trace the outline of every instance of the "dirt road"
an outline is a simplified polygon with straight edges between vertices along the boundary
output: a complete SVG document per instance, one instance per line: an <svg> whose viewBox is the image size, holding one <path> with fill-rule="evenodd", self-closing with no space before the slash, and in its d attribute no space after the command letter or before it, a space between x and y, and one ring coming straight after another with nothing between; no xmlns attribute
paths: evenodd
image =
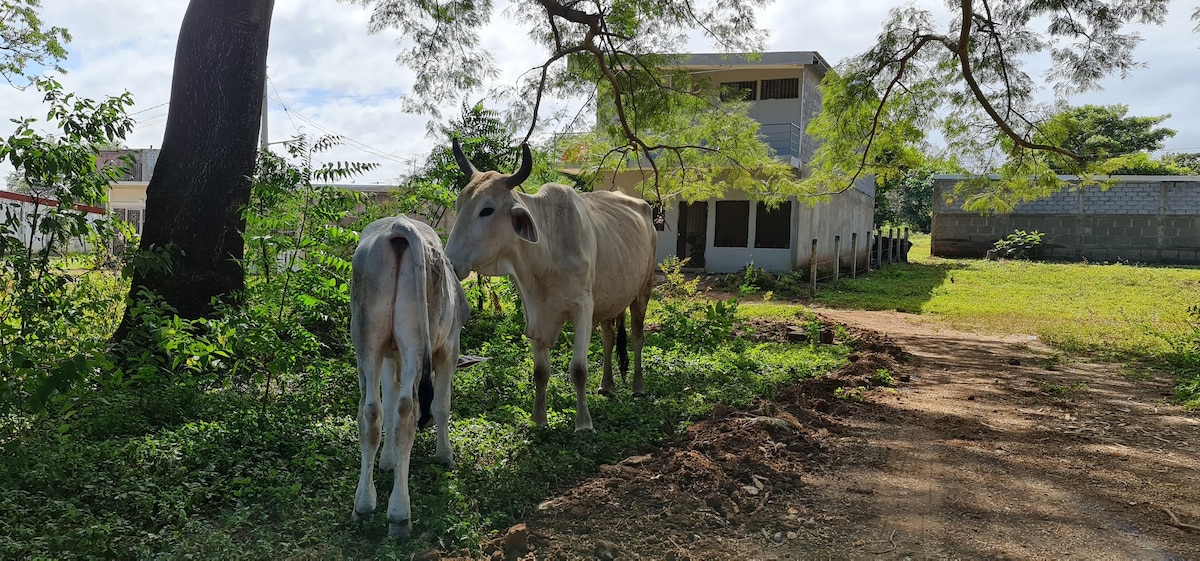
<svg viewBox="0 0 1200 561"><path fill-rule="evenodd" d="M993 337L952 331L926 318L899 313L816 310L827 321L848 326L865 343L844 371L792 387L750 411L721 410L691 428L684 443L605 467L598 476L563 490L483 550L494 559L1168 559L1200 559L1200 417L1170 404L1170 380L1115 364L1100 364L1059 357L1028 337ZM883 367L899 380L893 389L856 389Z"/></svg>

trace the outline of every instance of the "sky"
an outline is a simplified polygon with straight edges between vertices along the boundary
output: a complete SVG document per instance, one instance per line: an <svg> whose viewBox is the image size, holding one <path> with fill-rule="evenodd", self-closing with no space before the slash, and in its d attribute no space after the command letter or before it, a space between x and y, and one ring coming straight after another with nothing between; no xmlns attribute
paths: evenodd
<svg viewBox="0 0 1200 561"><path fill-rule="evenodd" d="M427 118L402 112L400 97L411 89L414 74L394 61L401 50L396 31L368 34L369 9L332 0L278 0L275 5L268 55L268 137L273 144L300 134L317 135L335 133L346 137L345 145L324 155L325 160L377 162L380 167L353 180L357 183L391 184L425 159L437 140L426 136ZM58 77L67 90L91 99L131 91L135 104L129 111L138 123L124 143L131 148L159 147L162 143L177 35L187 3L183 0L44 0L42 14L45 24L68 28L73 37L64 66L68 72ZM1165 143L1167 151L1200 152L1200 34L1192 33L1191 2L1173 2L1166 26L1143 28L1143 39L1133 56L1147 65L1123 79L1116 76L1103 81L1103 90L1071 98L1071 104L1127 104L1131 115L1172 115L1163 125L1179 132ZM888 11L899 1L777 0L759 12L759 24L770 31L766 51L816 51L833 65L870 48ZM514 84L518 76L538 63L540 54L504 13L507 1L495 0L496 14L481 40L503 72L498 84ZM31 88L21 92L0 83L0 135L12 134L11 117L44 117L40 96ZM712 45L698 39L688 46L688 52L716 52ZM447 100L446 115L457 115L462 99ZM924 0L917 4L940 10L943 2ZM4 164L0 176L12 170Z"/></svg>

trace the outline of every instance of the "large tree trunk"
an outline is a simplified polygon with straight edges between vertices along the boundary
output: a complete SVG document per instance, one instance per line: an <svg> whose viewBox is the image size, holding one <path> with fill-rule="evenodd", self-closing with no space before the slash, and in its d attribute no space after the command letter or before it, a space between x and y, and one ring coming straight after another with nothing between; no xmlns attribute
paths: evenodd
<svg viewBox="0 0 1200 561"><path fill-rule="evenodd" d="M130 296L136 302L140 287L151 289L186 318L202 317L212 311L212 299L224 300L244 287L244 275L240 260L243 255L245 221L240 211L248 201L255 164L273 0L191 0L179 32L169 110L161 152L147 191L147 209L140 249L147 250L170 248L173 258L170 269L140 268L134 271ZM117 337L122 338L130 326L127 314Z"/></svg>

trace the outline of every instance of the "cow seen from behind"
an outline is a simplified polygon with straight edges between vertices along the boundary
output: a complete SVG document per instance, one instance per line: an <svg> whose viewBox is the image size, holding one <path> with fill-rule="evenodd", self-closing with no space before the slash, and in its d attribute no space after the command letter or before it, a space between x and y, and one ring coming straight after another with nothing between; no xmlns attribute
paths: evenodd
<svg viewBox="0 0 1200 561"><path fill-rule="evenodd" d="M390 535L407 538L412 530L408 485L409 463L416 429L433 421L437 422L436 460L453 467L453 456L448 435L451 379L459 360L459 333L471 312L463 290L444 254L439 235L428 225L397 216L380 219L364 228L352 262L350 333L357 359L360 393L358 413L361 455L361 464L353 514L355 521L375 510L377 502L373 476L375 455L384 436L380 467L394 471L394 481L387 511Z"/></svg>
<svg viewBox="0 0 1200 561"><path fill-rule="evenodd" d="M453 152L460 168L470 181L456 200L456 218L445 249L459 279L465 279L471 271L487 276L512 276L519 290L526 320L525 334L531 344L534 363L535 400L532 421L539 426L547 425L546 386L551 374L549 351L568 320L574 327L573 355L569 367L577 398L575 431L591 431L593 426L587 403L588 350L594 323L601 323L604 354L604 371L600 392L613 393L611 355L616 327L623 325L625 310L630 310L631 340L634 353L633 394L645 393L641 355L645 314L652 290L657 238L650 205L646 201L615 192L578 193L568 186L548 182L532 195L514 190L531 174L532 158L528 145L522 144L521 165L514 175L476 170L454 138Z"/></svg>

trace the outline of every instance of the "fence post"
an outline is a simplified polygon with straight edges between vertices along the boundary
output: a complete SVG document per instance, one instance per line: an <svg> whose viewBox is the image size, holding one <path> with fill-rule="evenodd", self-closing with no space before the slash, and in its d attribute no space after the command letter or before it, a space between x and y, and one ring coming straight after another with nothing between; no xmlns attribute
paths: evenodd
<svg viewBox="0 0 1200 561"><path fill-rule="evenodd" d="M903 238L903 242L900 247L903 249L908 245L909 239L910 230L907 226L904 230ZM904 255L904 262L909 262L907 251Z"/></svg>
<svg viewBox="0 0 1200 561"><path fill-rule="evenodd" d="M894 258L894 254L892 252L892 240L894 240L896 236L896 228L888 228L888 241L887 245L888 251L888 265L892 265L892 259Z"/></svg>
<svg viewBox="0 0 1200 561"><path fill-rule="evenodd" d="M852 232L851 239L852 251L851 279L856 278L857 266L857 232Z"/></svg>
<svg viewBox="0 0 1200 561"><path fill-rule="evenodd" d="M876 265L876 269L883 269L883 228L876 230L875 239L875 258L879 260Z"/></svg>
<svg viewBox="0 0 1200 561"><path fill-rule="evenodd" d="M834 268L833 279L836 283L840 276L840 236L835 234L834 243Z"/></svg>
<svg viewBox="0 0 1200 561"><path fill-rule="evenodd" d="M817 278L817 257L818 239L814 238L812 242L809 267L810 271L810 296L815 297Z"/></svg>

